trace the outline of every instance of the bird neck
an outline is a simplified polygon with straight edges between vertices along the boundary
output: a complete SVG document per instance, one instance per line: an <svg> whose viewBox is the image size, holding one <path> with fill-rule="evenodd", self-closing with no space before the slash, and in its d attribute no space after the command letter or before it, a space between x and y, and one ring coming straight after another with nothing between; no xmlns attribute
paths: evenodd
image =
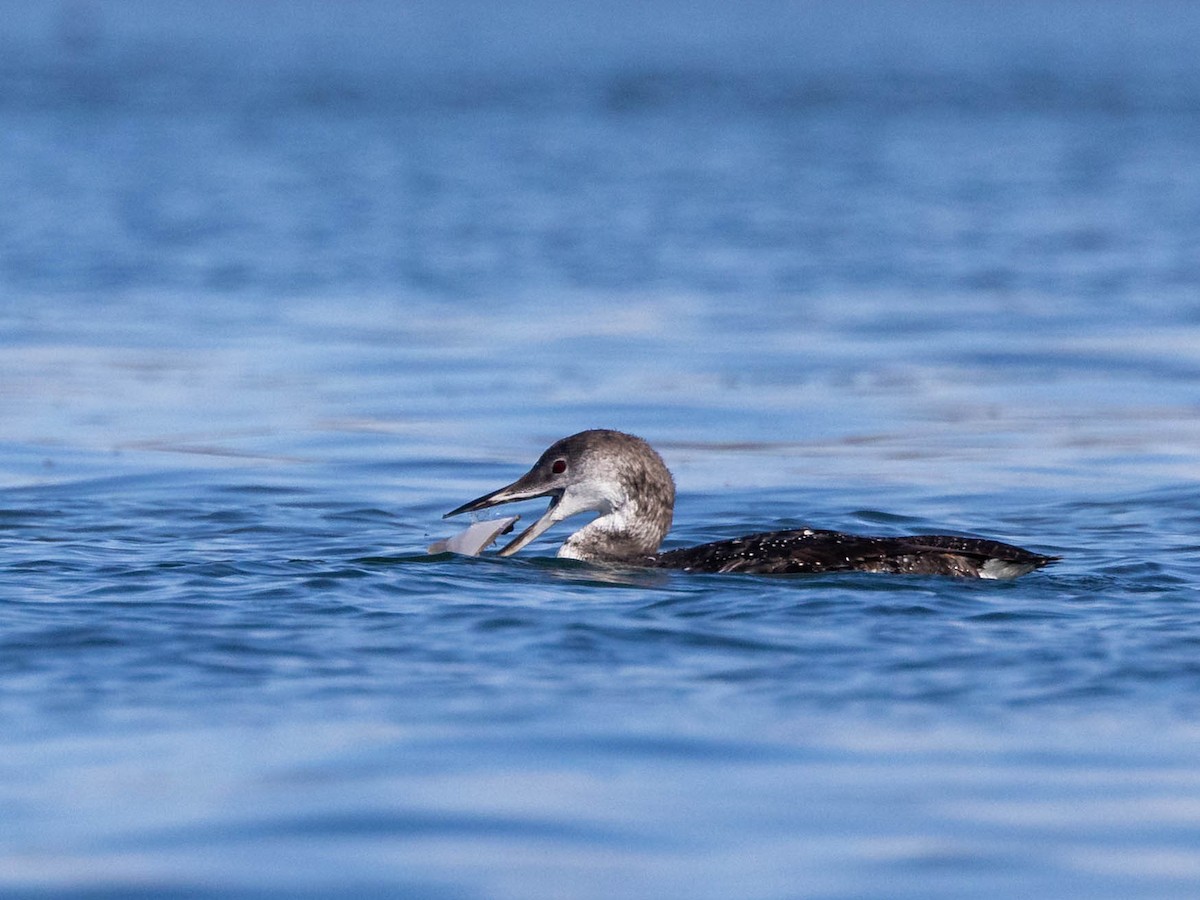
<svg viewBox="0 0 1200 900"><path fill-rule="evenodd" d="M670 527L673 512L669 507L653 506L643 500L630 498L595 519L573 534L558 551L558 557L597 562L623 562L639 560L656 552Z"/></svg>

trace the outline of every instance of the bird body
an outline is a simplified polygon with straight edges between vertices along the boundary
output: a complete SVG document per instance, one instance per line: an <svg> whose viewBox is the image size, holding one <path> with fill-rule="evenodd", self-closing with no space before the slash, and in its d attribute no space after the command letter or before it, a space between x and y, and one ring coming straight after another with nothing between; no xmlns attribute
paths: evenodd
<svg viewBox="0 0 1200 900"><path fill-rule="evenodd" d="M674 480L658 453L640 438L617 431L596 429L565 437L549 447L527 473L513 483L467 503L445 515L449 516L539 497L551 497L546 513L498 553L511 556L560 520L585 512L597 512L597 517L567 538L557 556L589 562L720 573L789 574L855 571L897 574L928 574L985 578L1013 578L1054 562L1058 559L994 540L951 535L865 536L807 528L767 532L661 552L659 548L671 526L675 495Z"/></svg>

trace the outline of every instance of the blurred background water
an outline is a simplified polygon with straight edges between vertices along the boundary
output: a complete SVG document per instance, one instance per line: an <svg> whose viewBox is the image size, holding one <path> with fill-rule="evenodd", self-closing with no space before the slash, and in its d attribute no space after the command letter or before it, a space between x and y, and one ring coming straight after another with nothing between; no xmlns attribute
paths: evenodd
<svg viewBox="0 0 1200 900"><path fill-rule="evenodd" d="M481 3L4 1L0 42L0 894L7 896L831 897L1194 897L1200 888L1200 485L1200 6L1165 0L1013 2ZM797 524L870 532L945 531L982 534L1066 557L1058 566L1008 584L855 576L786 579L605 573L552 561L557 530L516 559L427 557L425 545L457 528L440 514L515 477L554 439L589 426L633 430L660 448L680 487L672 546Z"/></svg>

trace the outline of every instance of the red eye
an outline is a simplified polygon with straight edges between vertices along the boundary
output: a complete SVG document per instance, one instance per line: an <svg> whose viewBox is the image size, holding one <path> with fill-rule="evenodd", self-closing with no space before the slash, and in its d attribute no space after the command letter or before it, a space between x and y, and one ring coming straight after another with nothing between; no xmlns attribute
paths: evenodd
<svg viewBox="0 0 1200 900"><path fill-rule="evenodd" d="M558 459L553 462L551 469L554 474L561 474L565 472L567 468L567 464L565 460L561 459Z"/></svg>

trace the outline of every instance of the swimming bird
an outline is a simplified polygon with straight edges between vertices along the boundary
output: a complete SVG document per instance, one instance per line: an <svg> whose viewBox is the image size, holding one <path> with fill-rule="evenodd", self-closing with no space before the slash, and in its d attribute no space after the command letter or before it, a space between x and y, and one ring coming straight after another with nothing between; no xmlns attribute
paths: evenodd
<svg viewBox="0 0 1200 900"><path fill-rule="evenodd" d="M568 436L552 444L525 475L508 485L462 505L443 516L448 517L509 503L549 496L548 511L498 552L503 557L516 553L556 523L585 512L597 512L597 517L569 536L557 553L558 557L602 563L703 572L782 574L854 571L901 574L927 574L985 578L1013 578L1058 560L998 541L949 535L865 536L807 528L767 532L662 552L658 550L672 523L675 494L674 479L659 454L643 439L616 430L594 429Z"/></svg>

